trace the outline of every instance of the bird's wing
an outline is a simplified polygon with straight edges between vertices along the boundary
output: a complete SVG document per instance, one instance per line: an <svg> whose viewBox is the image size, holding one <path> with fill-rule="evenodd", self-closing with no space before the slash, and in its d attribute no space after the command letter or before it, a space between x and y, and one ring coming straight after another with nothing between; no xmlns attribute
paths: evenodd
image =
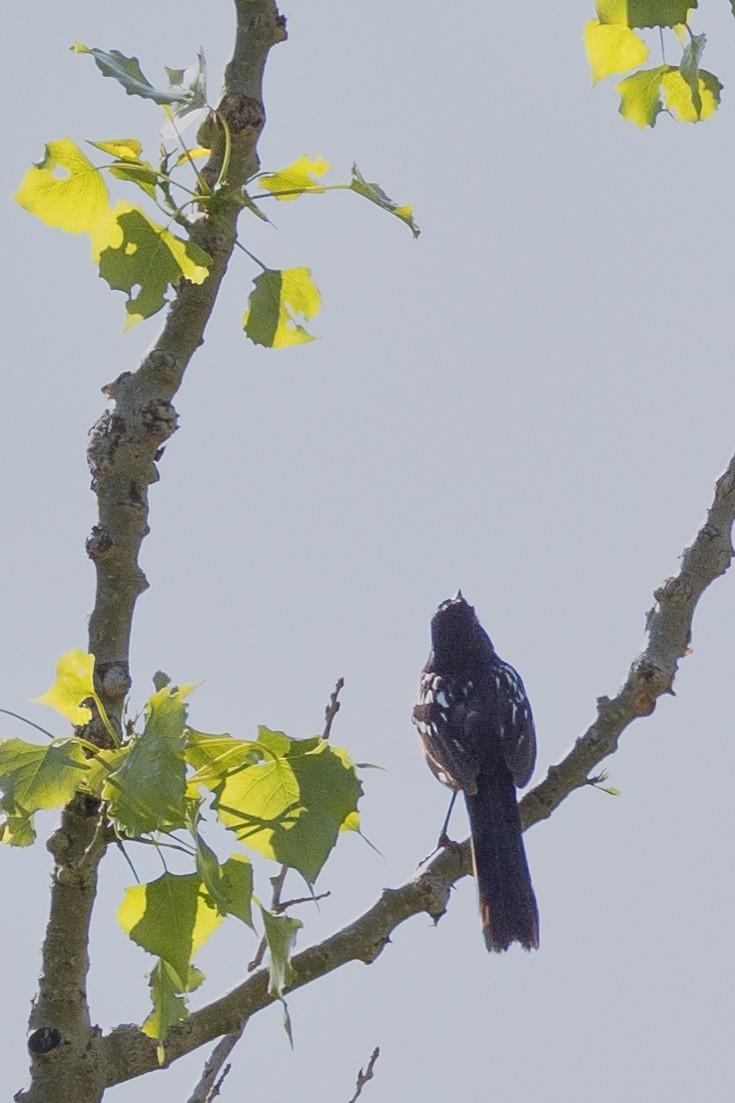
<svg viewBox="0 0 735 1103"><path fill-rule="evenodd" d="M526 785L533 771L536 755L536 741L535 728L531 709L522 680L512 666L498 659L494 674L498 715L503 756L516 786L520 788Z"/></svg>
<svg viewBox="0 0 735 1103"><path fill-rule="evenodd" d="M438 778L455 790L460 789L471 794L476 792L476 779L479 771L480 755L481 715L469 702L464 686L460 693L448 680L426 671L421 677L412 716L419 732L429 766Z"/></svg>

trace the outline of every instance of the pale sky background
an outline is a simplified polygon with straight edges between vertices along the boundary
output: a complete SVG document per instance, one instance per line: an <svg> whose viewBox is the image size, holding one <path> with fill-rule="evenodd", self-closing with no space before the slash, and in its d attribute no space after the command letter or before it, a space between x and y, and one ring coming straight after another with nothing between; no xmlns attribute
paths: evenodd
<svg viewBox="0 0 735 1103"><path fill-rule="evenodd" d="M267 72L263 168L278 169L305 152L334 162L333 180L348 179L352 159L398 202L414 202L422 238L354 195L339 193L270 208L277 230L242 219L243 241L273 267L309 264L326 301L310 347L273 352L253 348L238 328L254 267L236 255L210 328L176 402L182 426L165 453L141 560L152 587L139 602L134 635L134 703L142 704L159 667L181 682L202 681L189 713L195 727L250 737L259 722L301 737L321 729L324 704L339 674L347 680L333 739L386 771L367 774L362 825L383 858L354 836L343 839L317 885L332 894L317 913L303 908L302 948L368 908L384 886L401 884L434 845L447 797L425 767L409 717L413 684L428 651L430 614L461 585L503 655L523 673L539 733L538 781L594 717L596 697L616 692L643 637L645 611L698 527L735 445L732 351L735 26L726 5L706 5L693 26L712 34L703 63L726 84L719 116L692 127L665 118L645 132L619 118L613 80L592 89L580 38L593 0L554 7L291 0L288 43L273 49ZM467 1099L582 1102L730 1100L735 1073L732 949L734 574L706 593L673 697L627 732L607 767L620 798L583 790L525 837L541 913L542 950L488 956L481 940L471 880L463 881L437 929L423 916L404 924L374 966L352 965L290 998L296 1048L290 1052L277 1006L249 1024L221 1099L346 1103L375 1045L383 1051L364 1102ZM9 4L4 14L8 103L2 167L6 363L2 431L4 558L0 603L5 631L0 704L51 726L55 715L26 701L47 689L59 654L85 644L94 577L83 543L95 516L84 452L86 432L105 407L100 387L137 363L159 328L160 316L122 336L124 301L98 278L85 242L46 228L8 200L47 139L141 137L155 160L160 112L99 75L91 59L69 53L72 40L137 55L150 80L190 63L203 45L215 102L234 24L232 4L130 0L124 6L75 1L63 5ZM6 1100L26 1082L25 1028L47 915L49 859L41 843L29 851L1 851L4 1027L0 1033L0 1095ZM90 991L94 1020L105 1028L147 1015L149 958L125 940L113 917L131 873L116 851L106 860L95 923ZM233 919L199 955L210 999L241 979L256 942ZM168 1071L109 1091L109 1103L184 1103L208 1052L203 1049ZM133 852L142 877L157 877L160 866ZM1 735L33 735L2 716Z"/></svg>

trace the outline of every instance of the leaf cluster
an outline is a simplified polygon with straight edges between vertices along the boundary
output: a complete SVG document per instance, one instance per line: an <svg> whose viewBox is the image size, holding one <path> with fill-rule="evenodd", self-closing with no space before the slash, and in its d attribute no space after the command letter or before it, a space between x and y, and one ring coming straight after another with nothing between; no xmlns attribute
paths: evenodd
<svg viewBox="0 0 735 1103"><path fill-rule="evenodd" d="M596 0L596 19L587 24L585 30L585 46L594 84L608 76L637 70L616 85L620 98L619 110L623 117L641 127L653 127L663 111L679 122L699 122L712 116L719 106L722 84L714 74L699 67L706 42L705 34L694 35L688 21L698 0ZM638 68L650 57L650 49L641 31L656 28L659 33L661 64L650 68ZM679 55L678 65L666 62L664 32L668 32L666 40Z"/></svg>
<svg viewBox="0 0 735 1103"><path fill-rule="evenodd" d="M203 836L208 809L246 847L300 874L311 890L341 832L359 827L357 808L363 788L348 753L318 736L299 740L261 726L254 741L196 731L187 724L187 698L194 685L174 686L160 674L138 722L128 722L126 739L111 748L97 748L79 734L51 739L45 747L15 738L0 741L0 841L23 847L35 841L34 816L37 811L62 807L78 793L99 800L110 841L148 843L162 850L170 845L189 854L192 872L179 875L166 870L157 880L128 888L118 914L125 934L158 960L149 976L153 1009L141 1028L162 1044L167 1029L186 1015L186 998L204 979L193 963L194 954L228 914L254 930L254 903L270 950L270 992L281 1000L291 978L290 958L301 921L266 909L255 897L252 864L242 849L221 860ZM54 708L74 724L83 725L92 717L88 701L96 702L93 655L73 650L60 658L54 685L38 700Z"/></svg>
<svg viewBox="0 0 735 1103"><path fill-rule="evenodd" d="M177 145L160 144L157 165L143 158L142 144L135 138L107 139L88 143L112 159L101 165L94 164L70 137L48 142L43 159L27 171L14 197L21 206L49 225L71 233L88 233L94 262L110 287L126 295L126 328L161 311L182 279L200 285L207 279L213 258L194 240L192 231L202 219L216 220L223 212L244 209L265 222L269 221L256 200L292 201L303 195L349 189L406 223L415 238L419 233L410 205L396 205L377 183L368 182L354 164L350 182L326 185L319 180L332 167L322 158L311 159L305 155L277 173L257 173L240 189L232 188L227 181L232 142L228 123L221 113L212 109L198 131L200 145L188 148L177 125L185 116L206 110L206 69L202 52L188 70L167 69L169 87L157 90L142 72L137 58L74 43L74 52L92 56L103 75L116 79L127 93L161 104ZM272 270L238 242L241 248L262 271L254 280L242 321L243 332L256 344L271 348L292 346L315 340L299 320L310 321L320 310L321 298L307 266ZM135 186L165 217L164 224L153 218L140 206L123 200L112 203L104 174ZM224 152L215 181L197 166L221 137ZM171 231L172 224L183 230L183 237Z"/></svg>

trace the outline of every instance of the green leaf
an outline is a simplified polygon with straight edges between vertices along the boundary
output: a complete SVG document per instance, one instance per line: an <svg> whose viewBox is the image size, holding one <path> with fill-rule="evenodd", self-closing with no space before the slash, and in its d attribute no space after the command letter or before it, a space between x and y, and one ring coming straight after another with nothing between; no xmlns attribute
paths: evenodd
<svg viewBox="0 0 735 1103"><path fill-rule="evenodd" d="M128 299L126 306L128 317L126 328L156 313L166 304L166 291L183 279L199 285L207 278L211 258L195 244L179 239L168 230L150 219L138 208L124 202L119 202L106 219L96 222L93 235L93 256L99 264L101 275L113 289L125 292Z"/></svg>
<svg viewBox="0 0 735 1103"><path fill-rule="evenodd" d="M128 182L132 182L142 190L152 199L156 200L156 189L159 183L159 175L149 162L135 159L120 158L108 166L108 170L113 177Z"/></svg>
<svg viewBox="0 0 735 1103"><path fill-rule="evenodd" d="M275 914L260 906L270 957L268 993L275 998L282 999L285 992L293 980L293 970L291 960L298 932L304 926L298 919Z"/></svg>
<svg viewBox="0 0 735 1103"><path fill-rule="evenodd" d="M377 183L370 183L366 181L355 164L352 165L352 179L350 185L351 189L369 200L388 212L396 216L408 226L416 239L419 235L420 231L414 220L412 212L414 208L409 203L401 206L396 204L385 194Z"/></svg>
<svg viewBox="0 0 735 1103"><path fill-rule="evenodd" d="M670 27L686 22L688 12L697 7L697 0L597 0L596 7L597 15L601 23L616 24L629 27L652 27L657 26Z"/></svg>
<svg viewBox="0 0 735 1103"><path fill-rule="evenodd" d="M356 810L362 787L347 753L320 739L305 753L300 751L247 767L227 776L218 790L214 805L221 822L236 834L239 840L265 856L299 871L310 885L315 881L336 841L342 826Z"/></svg>
<svg viewBox="0 0 735 1103"><path fill-rule="evenodd" d="M147 952L164 960L173 970L179 992L187 990L191 959L198 948L206 941L221 922L221 917L206 895L199 874L177 875L165 873L154 882L127 888L118 912L119 923L127 935Z"/></svg>
<svg viewBox="0 0 735 1103"><path fill-rule="evenodd" d="M221 865L216 855L199 833L197 823L190 824L195 843L196 868L207 891L221 915L231 914L242 920L249 927L253 928L252 911L253 876L251 863L245 855L234 855Z"/></svg>
<svg viewBox="0 0 735 1103"><path fill-rule="evenodd" d="M230 772L263 760L265 756L257 742L237 740L227 733L216 735L199 732L188 727L185 755L186 760L197 772L190 780L190 785L197 786L202 783L212 790L216 789Z"/></svg>
<svg viewBox="0 0 735 1103"><path fill-rule="evenodd" d="M78 650L70 650L59 659L56 669L56 680L50 689L42 696L32 699L36 703L45 704L55 709L74 725L83 725L89 722L92 716L91 708L81 703L90 698L97 700L94 685L94 655Z"/></svg>
<svg viewBox="0 0 735 1103"><path fill-rule="evenodd" d="M706 36L703 34L692 37L685 47L679 69L680 75L690 89L690 101L695 113L697 120L702 119L702 99L699 88L699 65L706 41Z"/></svg>
<svg viewBox="0 0 735 1103"><path fill-rule="evenodd" d="M44 159L29 169L14 196L16 202L47 224L72 233L90 232L101 215L105 214L109 207L108 191L98 168L93 165L75 143L67 138L47 143Z"/></svg>
<svg viewBox="0 0 735 1103"><path fill-rule="evenodd" d="M258 184L270 192L274 193L276 198L282 201L296 200L307 190L312 194L323 193L325 189L318 186L318 178L326 174L331 169L332 165L321 157L314 160L305 155L287 167L275 173L265 175L259 179ZM289 194L276 194L280 192Z"/></svg>
<svg viewBox="0 0 735 1103"><path fill-rule="evenodd" d="M304 266L283 270L266 270L254 280L254 285L241 323L248 337L256 344L271 348L287 347L316 340L295 319L298 315L308 320L318 314L322 299L311 277L311 271Z"/></svg>
<svg viewBox="0 0 735 1103"><path fill-rule="evenodd" d="M153 1009L141 1026L142 1032L148 1036L162 1042L169 1028L175 1025L186 1017L188 1013L185 996L181 995L181 987L175 973L165 961L160 959L149 975L149 984ZM159 1063L163 1063L165 1055L161 1045L158 1052Z"/></svg>
<svg viewBox="0 0 735 1103"><path fill-rule="evenodd" d="M225 908L226 914L232 915L238 918L248 926L253 928L252 909L253 881L253 875L251 863L245 855L234 854L225 861L221 868L223 873L222 884L224 892Z"/></svg>
<svg viewBox="0 0 735 1103"><path fill-rule="evenodd" d="M128 95L133 95L152 100L160 105L170 105L174 114L180 116L206 104L206 93L205 80L206 70L203 52L199 52L196 62L186 70L168 69L169 87L166 91L155 88L142 73L138 59L134 57L128 57L117 50L105 51L95 48L89 48L77 41L71 48L75 53L91 55L104 76L113 78L120 83Z"/></svg>
<svg viewBox="0 0 735 1103"><path fill-rule="evenodd" d="M596 20L587 23L584 34L585 47L592 74L593 84L612 74L626 72L643 63L649 56L648 48L641 38L631 28L615 25L605 25Z"/></svg>
<svg viewBox="0 0 735 1103"><path fill-rule="evenodd" d="M36 836L32 816L20 815L8 815L5 820L0 823L0 842L17 847L25 847L31 845L35 842Z"/></svg>
<svg viewBox="0 0 735 1103"><path fill-rule="evenodd" d="M622 80L616 86L621 98L619 110L623 117L636 123L639 127L648 126L653 127L659 114L663 109L661 94L661 87L665 76L672 68L668 66L662 66L647 70L641 70Z"/></svg>
<svg viewBox="0 0 735 1103"><path fill-rule="evenodd" d="M704 70L699 70L698 95L700 105L699 112L695 107L691 89L678 70L672 69L663 78L663 88L666 105L678 122L694 122L702 121L712 116L719 106L722 85L715 75Z"/></svg>
<svg viewBox="0 0 735 1103"><path fill-rule="evenodd" d="M82 749L75 740L59 740L47 746L40 746L17 739L0 740L0 807L6 814L6 819L0 828L0 838L11 845L24 846L33 842L35 837L32 821L33 814L39 810L61 807L69 802L80 787L88 768L87 760Z"/></svg>
<svg viewBox="0 0 735 1103"><path fill-rule="evenodd" d="M184 733L186 717L185 697L190 687L179 688L166 686L151 696L146 707L146 719L143 732L133 738L127 754L118 767L107 777L102 796L109 802L110 813L121 831L135 838L157 830L183 826L186 821L185 797L186 791L184 748Z"/></svg>

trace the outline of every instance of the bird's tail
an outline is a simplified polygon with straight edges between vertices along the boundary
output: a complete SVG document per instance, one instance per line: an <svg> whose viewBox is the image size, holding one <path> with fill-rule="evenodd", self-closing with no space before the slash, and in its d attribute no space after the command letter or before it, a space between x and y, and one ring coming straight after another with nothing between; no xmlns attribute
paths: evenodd
<svg viewBox="0 0 735 1103"><path fill-rule="evenodd" d="M487 947L489 951L504 951L515 941L528 950L539 946L539 917L522 839L514 782L506 769L479 774L476 794L465 794L471 827L473 860L478 892L481 922Z"/></svg>

